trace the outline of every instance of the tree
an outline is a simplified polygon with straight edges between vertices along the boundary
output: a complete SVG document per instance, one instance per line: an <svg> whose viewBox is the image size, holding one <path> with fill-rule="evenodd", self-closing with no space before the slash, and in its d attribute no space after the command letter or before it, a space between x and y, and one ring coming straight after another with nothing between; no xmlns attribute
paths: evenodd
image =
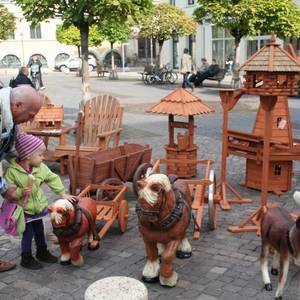
<svg viewBox="0 0 300 300"><path fill-rule="evenodd" d="M16 27L16 17L10 12L8 10L3 4L0 4L0 41L2 41L8 39L11 33L14 32L14 31Z"/></svg>
<svg viewBox="0 0 300 300"><path fill-rule="evenodd" d="M152 6L152 0L79 0L75 1L65 0L15 0L16 3L22 8L25 18L35 24L35 23L52 18L59 17L63 20L63 25L66 27L73 25L80 30L81 46L81 52L83 59L83 82L85 82L88 72L88 46L89 28L93 25L100 24L102 21L107 20L112 23L117 22L123 22L127 20L129 16L134 20L139 20L142 14L146 13Z"/></svg>
<svg viewBox="0 0 300 300"><path fill-rule="evenodd" d="M126 22L116 22L112 23L106 20L100 23L102 24L99 26L99 30L100 34L104 37L104 39L110 42L111 46L111 55L112 61L111 59L112 76L114 77L115 72L114 57L113 47L114 43L119 42L124 42L128 40L131 33L131 29L129 24Z"/></svg>
<svg viewBox="0 0 300 300"><path fill-rule="evenodd" d="M198 0L199 6L194 13L198 21L202 22L205 21L227 29L234 38L235 42L235 63L239 63L239 48L240 42L243 37L254 36L262 34L269 34L274 33L281 38L288 37L300 37L300 15L299 8L293 0L257 0L253 1L247 0Z"/></svg>
<svg viewBox="0 0 300 300"><path fill-rule="evenodd" d="M141 27L140 34L141 37L157 39L159 46L159 64L162 68L162 50L164 41L174 38L178 36L183 36L190 35L196 32L197 24L194 19L188 16L185 11L179 8L169 4L163 3L155 6L151 14L145 17L140 24Z"/></svg>
<svg viewBox="0 0 300 300"><path fill-rule="evenodd" d="M80 31L73 25L72 25L66 28L62 25L59 25L56 30L56 34L57 40L61 43L68 45L73 45L77 47L78 51L78 55L80 58L80 44L81 46ZM94 25L89 28L89 38L88 43L89 47L96 47L100 45L103 40L103 36L99 33L98 28Z"/></svg>

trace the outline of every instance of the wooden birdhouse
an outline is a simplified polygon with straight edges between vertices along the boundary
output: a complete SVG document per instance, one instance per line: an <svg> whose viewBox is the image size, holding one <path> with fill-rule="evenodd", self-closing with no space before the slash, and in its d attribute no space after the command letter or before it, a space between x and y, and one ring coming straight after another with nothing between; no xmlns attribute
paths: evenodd
<svg viewBox="0 0 300 300"><path fill-rule="evenodd" d="M198 115L211 113L215 111L208 106L199 98L182 88L178 88L164 98L158 103L146 111L149 112L168 115L169 117L168 127L169 131L169 143L165 146L167 159L196 160L197 158L197 151L198 147L194 142L194 130L196 126L194 124L194 116ZM197 172L197 164L195 163L178 164L174 163L170 163L167 167L167 174L175 174L180 177L185 178L196 176ZM184 117L189 119L186 121L182 120ZM175 116L181 119L175 120Z"/></svg>
<svg viewBox="0 0 300 300"><path fill-rule="evenodd" d="M264 159L269 160L269 166L268 191L272 191L279 194L290 189L293 169L294 147L291 127L291 123L288 105L288 100L287 96L295 94L298 88L297 84L299 79L300 65L297 60L277 44L274 35L270 42L251 57L240 69L246 72L245 76L246 81L243 88L246 94L256 95L260 96L260 104L253 129L252 133L257 137L261 137L261 150L267 138L265 135L265 127L269 126L269 135L270 151ZM245 182L246 186L257 189L261 189L262 181L263 165L261 159L255 159L247 158L246 167L246 178ZM256 157L259 158L259 152Z"/></svg>

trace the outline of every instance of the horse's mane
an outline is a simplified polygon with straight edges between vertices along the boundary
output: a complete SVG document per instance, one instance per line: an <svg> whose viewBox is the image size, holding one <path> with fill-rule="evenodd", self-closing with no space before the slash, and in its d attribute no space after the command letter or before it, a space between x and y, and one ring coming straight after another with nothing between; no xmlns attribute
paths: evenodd
<svg viewBox="0 0 300 300"><path fill-rule="evenodd" d="M162 185L164 190L167 192L171 190L171 184L169 178L164 174L151 174L151 176L147 177L145 180L147 184L144 188L139 191L139 196L144 199L152 206L156 204L158 196L155 192L150 189L149 186L150 185L154 183L158 183Z"/></svg>
<svg viewBox="0 0 300 300"><path fill-rule="evenodd" d="M66 211L74 209L72 203L69 201L65 199L59 199L53 203L52 206L53 207L53 211L51 214L51 218L55 220L55 223L60 224L62 220L62 215L54 210L57 208L61 208L65 210Z"/></svg>

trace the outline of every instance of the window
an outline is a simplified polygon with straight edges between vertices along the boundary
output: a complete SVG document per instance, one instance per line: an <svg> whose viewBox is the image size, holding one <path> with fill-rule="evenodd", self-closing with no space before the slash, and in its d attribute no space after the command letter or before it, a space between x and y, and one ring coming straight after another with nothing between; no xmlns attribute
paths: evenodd
<svg viewBox="0 0 300 300"><path fill-rule="evenodd" d="M170 4L175 6L175 0L170 0Z"/></svg>
<svg viewBox="0 0 300 300"><path fill-rule="evenodd" d="M35 26L32 23L30 26L30 38L33 39L41 39L41 29L40 24L39 24Z"/></svg>
<svg viewBox="0 0 300 300"><path fill-rule="evenodd" d="M270 37L268 36L259 36L252 40L247 40L247 57L249 58L251 56L260 49L268 42Z"/></svg>
<svg viewBox="0 0 300 300"><path fill-rule="evenodd" d="M12 40L15 39L15 33L16 32L13 31L9 32L8 37L8 39Z"/></svg>
<svg viewBox="0 0 300 300"><path fill-rule="evenodd" d="M1 61L0 66L4 68L19 68L21 67L21 63L19 58L17 56L9 54L10 55L6 55Z"/></svg>
<svg viewBox="0 0 300 300"><path fill-rule="evenodd" d="M275 164L275 167L274 174L278 176L281 175L281 165L279 164Z"/></svg>
<svg viewBox="0 0 300 300"><path fill-rule="evenodd" d="M192 5L196 3L195 2L194 0L188 0L188 5Z"/></svg>
<svg viewBox="0 0 300 300"><path fill-rule="evenodd" d="M217 59L218 64L223 68L227 59L234 57L234 49L235 47L234 42L234 38L231 36L229 31L223 28L216 26L212 26L212 58L213 58Z"/></svg>

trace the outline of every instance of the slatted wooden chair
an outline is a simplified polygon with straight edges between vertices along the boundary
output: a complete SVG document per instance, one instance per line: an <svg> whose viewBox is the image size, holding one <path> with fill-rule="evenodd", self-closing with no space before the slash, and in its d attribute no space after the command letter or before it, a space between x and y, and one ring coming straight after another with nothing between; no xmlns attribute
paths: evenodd
<svg viewBox="0 0 300 300"><path fill-rule="evenodd" d="M110 95L99 95L89 100L84 104L83 111L83 118L82 133L80 139L79 155L83 156L95 151L106 149L110 147L115 147L119 145L120 138L120 134L122 130L122 126L123 108L117 99ZM55 148L55 157L66 158L70 155L74 155L76 149L75 145L60 145ZM61 159L62 164L66 164L66 159Z"/></svg>

